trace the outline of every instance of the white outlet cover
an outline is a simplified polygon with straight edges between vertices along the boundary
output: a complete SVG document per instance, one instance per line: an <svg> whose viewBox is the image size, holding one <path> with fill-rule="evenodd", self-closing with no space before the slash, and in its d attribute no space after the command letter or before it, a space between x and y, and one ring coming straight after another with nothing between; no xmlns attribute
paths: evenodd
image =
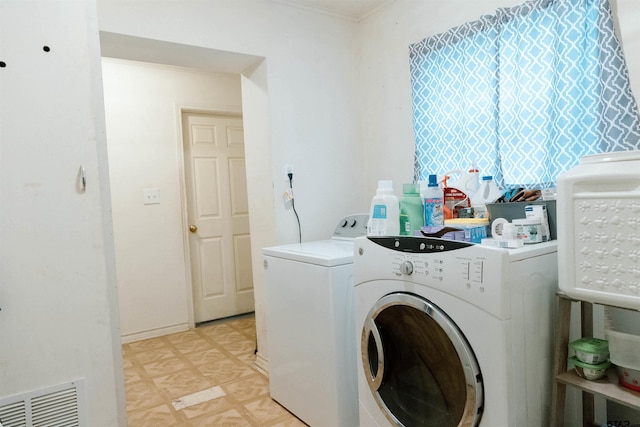
<svg viewBox="0 0 640 427"><path fill-rule="evenodd" d="M152 204L160 204L159 189L155 188L146 188L148 189L143 189L143 200L145 205Z"/></svg>

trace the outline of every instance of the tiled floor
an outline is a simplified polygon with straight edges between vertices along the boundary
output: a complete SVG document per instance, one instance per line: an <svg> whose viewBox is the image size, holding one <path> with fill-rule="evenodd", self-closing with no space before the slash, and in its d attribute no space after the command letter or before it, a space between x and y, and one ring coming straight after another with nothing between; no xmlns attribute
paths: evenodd
<svg viewBox="0 0 640 427"><path fill-rule="evenodd" d="M304 427L305 425L269 397L268 379L254 367L255 355L255 319L252 314L210 323L192 330L123 345L128 427L196 427L215 426ZM180 398L191 405L194 401L184 397L213 387L223 396L177 410L173 402Z"/></svg>

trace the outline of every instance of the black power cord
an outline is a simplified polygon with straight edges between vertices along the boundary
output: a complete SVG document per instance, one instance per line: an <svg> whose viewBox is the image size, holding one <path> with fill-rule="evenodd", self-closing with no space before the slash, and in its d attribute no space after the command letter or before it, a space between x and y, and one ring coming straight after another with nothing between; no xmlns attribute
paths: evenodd
<svg viewBox="0 0 640 427"><path fill-rule="evenodd" d="M299 217L295 207L295 198L293 195L293 186L292 188L293 172L292 174L291 172L287 174L289 179L290 188L292 191L292 196L291 200L293 212L294 212L297 221L299 232L299 243L302 243L301 234L301 227Z"/></svg>

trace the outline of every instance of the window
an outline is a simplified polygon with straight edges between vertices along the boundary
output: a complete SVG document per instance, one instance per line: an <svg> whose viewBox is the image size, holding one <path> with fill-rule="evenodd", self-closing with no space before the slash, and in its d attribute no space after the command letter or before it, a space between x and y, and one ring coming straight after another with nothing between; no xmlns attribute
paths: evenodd
<svg viewBox="0 0 640 427"><path fill-rule="evenodd" d="M442 34L430 37L410 46L410 58L415 136L416 140L415 180L426 180L429 175L476 165L483 175L492 175L500 187L554 187L557 176L577 164L582 156L600 152L638 149L640 145L640 122L636 102L631 92L624 58L615 33L608 0L533 0L514 7L497 10L495 15L483 17Z"/></svg>

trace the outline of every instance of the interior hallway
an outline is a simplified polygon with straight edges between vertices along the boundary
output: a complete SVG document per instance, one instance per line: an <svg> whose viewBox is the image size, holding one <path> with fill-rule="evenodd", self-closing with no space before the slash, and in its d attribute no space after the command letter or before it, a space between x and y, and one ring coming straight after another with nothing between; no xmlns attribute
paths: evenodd
<svg viewBox="0 0 640 427"><path fill-rule="evenodd" d="M124 344L123 349L128 425L132 427L195 427L216 426L305 427L303 423L270 398L267 377L254 367L256 334L254 314L210 322L193 330L141 341ZM209 390L206 395L201 394L184 398L204 390Z"/></svg>

